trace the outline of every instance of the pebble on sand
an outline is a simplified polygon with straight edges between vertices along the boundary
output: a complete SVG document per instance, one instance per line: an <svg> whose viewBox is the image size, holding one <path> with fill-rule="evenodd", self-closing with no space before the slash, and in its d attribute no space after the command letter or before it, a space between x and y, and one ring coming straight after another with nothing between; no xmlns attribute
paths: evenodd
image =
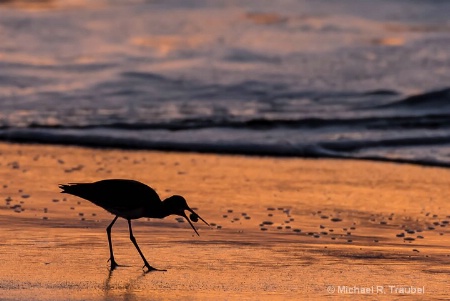
<svg viewBox="0 0 450 301"><path fill-rule="evenodd" d="M340 218L334 217L336 218L333 218L329 219L333 222L340 222L343 220Z"/></svg>

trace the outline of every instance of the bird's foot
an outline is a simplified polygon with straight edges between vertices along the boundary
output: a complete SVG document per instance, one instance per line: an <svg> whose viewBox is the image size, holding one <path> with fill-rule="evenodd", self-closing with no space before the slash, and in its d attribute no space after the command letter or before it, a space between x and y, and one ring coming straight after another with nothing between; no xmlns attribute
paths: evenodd
<svg viewBox="0 0 450 301"><path fill-rule="evenodd" d="M147 270L144 270L144 273L147 273L155 271L168 271L164 269L157 269L151 266L147 263L145 263L145 265L141 268L143 269L147 268Z"/></svg>
<svg viewBox="0 0 450 301"><path fill-rule="evenodd" d="M107 261L111 263L110 267L110 271L112 271L116 269L116 268L121 266L123 265L119 265L114 259L115 258L111 258Z"/></svg>

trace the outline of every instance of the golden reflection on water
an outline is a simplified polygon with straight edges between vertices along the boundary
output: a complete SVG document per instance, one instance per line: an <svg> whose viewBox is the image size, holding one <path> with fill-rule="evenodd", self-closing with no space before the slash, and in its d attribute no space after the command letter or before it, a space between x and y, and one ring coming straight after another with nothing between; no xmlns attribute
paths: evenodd
<svg viewBox="0 0 450 301"><path fill-rule="evenodd" d="M166 56L170 54L175 51L183 50L196 49L208 43L209 42L207 37L200 35L169 35L167 36L138 37L131 38L130 43L133 45L141 47L146 47L154 49L158 54L162 56Z"/></svg>
<svg viewBox="0 0 450 301"><path fill-rule="evenodd" d="M79 8L80 7L98 7L102 1L75 0L0 0L0 5L2 5L13 8L26 10L33 11L49 10L56 9Z"/></svg>

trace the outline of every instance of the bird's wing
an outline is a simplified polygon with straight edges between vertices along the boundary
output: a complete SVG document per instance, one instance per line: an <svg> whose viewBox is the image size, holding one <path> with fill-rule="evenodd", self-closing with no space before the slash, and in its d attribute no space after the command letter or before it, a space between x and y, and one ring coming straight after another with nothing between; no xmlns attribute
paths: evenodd
<svg viewBox="0 0 450 301"><path fill-rule="evenodd" d="M157 193L150 187L137 181L120 179L109 179L91 183L71 183L67 185L60 185L63 193L68 193L85 199L109 211L134 210L149 206L160 206L161 201Z"/></svg>

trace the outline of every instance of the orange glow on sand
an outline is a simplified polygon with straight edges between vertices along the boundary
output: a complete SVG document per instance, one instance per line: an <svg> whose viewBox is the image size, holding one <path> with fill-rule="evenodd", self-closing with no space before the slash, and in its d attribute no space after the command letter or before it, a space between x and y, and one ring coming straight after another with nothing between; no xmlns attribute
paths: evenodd
<svg viewBox="0 0 450 301"><path fill-rule="evenodd" d="M333 160L312 160L89 149L66 147L0 144L3 159L0 170L2 180L1 193L5 200L0 211L2 261L0 283L11 299L25 299L29 296L39 295L48 299L60 299L69 296L89 300L120 299L126 296L175 300L182 298L205 299L253 299L256 293L260 300L280 300L304 298L328 298L327 285L400 285L423 286L435 296L445 297L447 251L449 246L446 216L450 211L447 197L450 179L448 170L404 165ZM168 271L142 274L140 257L129 240L126 222L119 219L112 232L116 261L126 266L108 274L108 249L105 229L112 219L111 215L87 201L60 193L57 184L69 182L88 182L112 177L137 179L154 187L162 198L180 193L200 215L212 224L211 228L197 223L201 237L197 237L186 222L178 223L173 215L163 220L133 220L134 234L151 265Z"/></svg>

